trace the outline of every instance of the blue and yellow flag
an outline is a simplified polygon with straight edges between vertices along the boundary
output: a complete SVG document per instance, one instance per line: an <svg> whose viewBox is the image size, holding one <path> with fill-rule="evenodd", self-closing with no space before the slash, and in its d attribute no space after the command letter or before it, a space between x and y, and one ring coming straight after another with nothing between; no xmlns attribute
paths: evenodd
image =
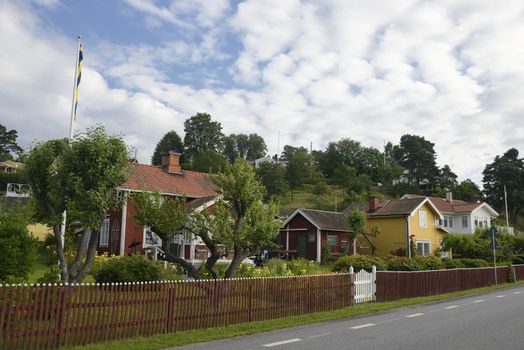
<svg viewBox="0 0 524 350"><path fill-rule="evenodd" d="M82 47L80 44L79 51L78 62L75 89L75 96L74 115L74 119L76 122L76 116L78 101L78 89L81 79L81 73L83 57L83 52Z"/></svg>

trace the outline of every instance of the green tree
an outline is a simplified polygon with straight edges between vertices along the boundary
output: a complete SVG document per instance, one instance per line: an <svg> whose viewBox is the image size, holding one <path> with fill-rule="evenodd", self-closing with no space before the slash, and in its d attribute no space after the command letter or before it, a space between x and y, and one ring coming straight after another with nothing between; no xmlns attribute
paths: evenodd
<svg viewBox="0 0 524 350"><path fill-rule="evenodd" d="M291 161L297 152L298 153L308 153L308 151L305 147L299 146L301 147L296 147L288 145L284 145L283 151L281 155L281 160L287 161Z"/></svg>
<svg viewBox="0 0 524 350"><path fill-rule="evenodd" d="M453 194L454 198L463 200L469 202L476 201L482 199L482 192L476 184L470 179L465 180L460 182L456 187Z"/></svg>
<svg viewBox="0 0 524 350"><path fill-rule="evenodd" d="M286 168L286 179L291 189L295 190L301 187L305 183L312 180L315 174L314 168L312 164L312 157L306 152L308 151L300 150L295 152L293 156L289 161Z"/></svg>
<svg viewBox="0 0 524 350"><path fill-rule="evenodd" d="M212 150L201 152L194 156L189 166L191 170L196 171L210 173L216 173L222 171L226 163L226 161L221 154Z"/></svg>
<svg viewBox="0 0 524 350"><path fill-rule="evenodd" d="M367 216L365 212L361 210L353 210L347 215L347 220L349 227L348 241L354 241L360 235L367 241L371 248L371 253L374 257L377 247L371 239L370 237L376 237L379 232L377 227L373 227L369 233L366 227L367 225ZM349 252L345 251L346 255Z"/></svg>
<svg viewBox="0 0 524 350"><path fill-rule="evenodd" d="M97 126L75 136L71 142L64 140L53 140L37 144L30 152L26 166L27 173L32 190L32 196L35 206L34 216L36 220L52 227L56 242L56 251L58 256L62 281L78 283L82 281L89 271L93 262L100 234L100 227L109 210L120 204L120 199L117 195L117 189L126 180L129 169L127 159L127 151L124 142L120 136L108 136L102 126ZM60 231L62 220L62 213L67 210L68 227L79 222L84 227L78 238L73 262L69 265L65 256Z"/></svg>
<svg viewBox="0 0 524 350"><path fill-rule="evenodd" d="M405 134L401 137L399 146L395 146L393 151L394 157L399 164L400 165L409 171L408 176L410 183L418 185L424 180L428 180L430 183L434 183L435 178L438 176L439 171L436 165L436 154L434 150L434 144L427 140L421 136Z"/></svg>
<svg viewBox="0 0 524 350"><path fill-rule="evenodd" d="M267 147L263 138L256 134L252 134L248 135L244 134L231 134L224 138L224 155L230 163L234 163L235 160L239 158L246 160L252 160L262 158L266 153Z"/></svg>
<svg viewBox="0 0 524 350"><path fill-rule="evenodd" d="M524 160L519 157L519 153L517 149L511 148L501 156L496 156L493 163L487 164L483 172L483 177L484 191L488 202L492 203L497 209L504 210L504 186L506 186L507 192L507 199L509 219L512 223L516 224L518 215L521 213L524 203Z"/></svg>
<svg viewBox="0 0 524 350"><path fill-rule="evenodd" d="M0 161L10 160L14 160L13 154L20 156L23 152L22 148L18 145L16 141L17 137L17 131L13 129L8 131L4 125L0 124Z"/></svg>
<svg viewBox="0 0 524 350"><path fill-rule="evenodd" d="M151 160L152 165L157 165L157 166L161 165L162 160L162 156L170 151L175 151L182 154L184 151L184 145L179 135L174 131L168 131L157 144Z"/></svg>
<svg viewBox="0 0 524 350"><path fill-rule="evenodd" d="M437 185L443 189L444 190L453 191L457 187L458 183L457 179L458 177L451 169L448 165L444 165L439 171L439 173L437 181Z"/></svg>
<svg viewBox="0 0 524 350"><path fill-rule="evenodd" d="M31 271L35 261L36 251L36 240L28 233L27 226L30 222L30 212L29 208L16 207L10 209L7 205L7 201L0 202L0 283L17 283L27 279L28 275Z"/></svg>
<svg viewBox="0 0 524 350"><path fill-rule="evenodd" d="M274 203L266 204L262 202L264 195L264 187L261 182L257 180L255 173L251 165L241 160L237 160L233 165L227 166L224 172L214 177L214 181L222 189L224 201L228 204L223 209L216 226L219 230L211 233L213 237L219 235L221 240L227 247L231 247L234 254L232 261L225 274L225 278L232 278L245 258L251 255L258 254L263 246L269 245L278 234L282 222L276 219L278 212L278 208Z"/></svg>
<svg viewBox="0 0 524 350"><path fill-rule="evenodd" d="M286 180L286 168L281 164L275 163L265 162L260 164L258 168L255 171L258 178L266 188L266 192L265 199L267 200L275 196L282 196L286 194L289 189L289 185Z"/></svg>
<svg viewBox="0 0 524 350"><path fill-rule="evenodd" d="M184 122L184 130L185 134L184 138L185 156L187 161L193 161L194 158L201 153L210 151L218 153L222 153L223 143L223 137L221 123L211 120L211 115L204 113L198 113L191 117Z"/></svg>

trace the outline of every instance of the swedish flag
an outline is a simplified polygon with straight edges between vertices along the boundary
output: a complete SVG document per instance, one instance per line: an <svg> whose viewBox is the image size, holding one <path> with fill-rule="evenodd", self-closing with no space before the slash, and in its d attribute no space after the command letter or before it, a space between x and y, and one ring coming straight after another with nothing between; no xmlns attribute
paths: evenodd
<svg viewBox="0 0 524 350"><path fill-rule="evenodd" d="M74 115L74 121L76 121L76 116L78 101L78 89L81 79L81 75L83 56L83 52L81 44L79 47L77 72L75 88L75 97L74 112L73 117Z"/></svg>

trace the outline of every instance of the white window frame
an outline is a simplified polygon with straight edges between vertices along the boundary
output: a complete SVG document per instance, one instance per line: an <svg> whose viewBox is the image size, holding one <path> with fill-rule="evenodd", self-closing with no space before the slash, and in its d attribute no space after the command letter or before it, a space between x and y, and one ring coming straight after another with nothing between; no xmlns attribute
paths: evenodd
<svg viewBox="0 0 524 350"><path fill-rule="evenodd" d="M448 223L450 228L453 228L453 216L449 216L448 219Z"/></svg>
<svg viewBox="0 0 524 350"><path fill-rule="evenodd" d="M422 228L426 228L428 227L427 220L427 211L421 210L419 210L419 227Z"/></svg>
<svg viewBox="0 0 524 350"><path fill-rule="evenodd" d="M332 235L328 234L326 237L326 242L328 246L338 246L338 242L339 238L338 235Z"/></svg>
<svg viewBox="0 0 524 350"><path fill-rule="evenodd" d="M152 232L151 228L146 226L146 227L143 228L143 246L144 248L151 247L161 247L162 245L162 241L158 235L153 231ZM153 236L151 237L155 238L156 235L157 244L150 244L146 242L146 232L149 231L151 232Z"/></svg>
<svg viewBox="0 0 524 350"><path fill-rule="evenodd" d="M100 231L100 235L99 246L102 247L108 247L109 243L110 225L110 218L108 217L103 220Z"/></svg>
<svg viewBox="0 0 524 350"><path fill-rule="evenodd" d="M462 226L463 228L467 228L468 226L468 221L469 223L468 217L467 215L463 215L462 218Z"/></svg>
<svg viewBox="0 0 524 350"><path fill-rule="evenodd" d="M422 256L430 256L431 254L431 241L427 240L416 240L416 247L417 255ZM421 244L422 244L422 254L419 254L419 250L418 245ZM427 243L427 251L425 251L424 247L426 246Z"/></svg>

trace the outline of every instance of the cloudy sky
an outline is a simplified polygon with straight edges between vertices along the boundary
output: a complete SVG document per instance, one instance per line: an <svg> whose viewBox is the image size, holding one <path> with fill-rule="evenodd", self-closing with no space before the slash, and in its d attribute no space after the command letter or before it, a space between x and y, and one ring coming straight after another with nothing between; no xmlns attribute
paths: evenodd
<svg viewBox="0 0 524 350"><path fill-rule="evenodd" d="M183 136L183 121L198 112L207 112L222 124L224 133L258 133L264 137L271 153L276 153L278 130L281 145L324 147L331 141L346 137L361 141L363 145L381 148L385 140L395 142L405 133L421 135L435 143L439 165L449 164L461 179L470 178L479 183L484 165L512 146L524 153L524 1L505 0L503 6L495 1L338 0L322 1L269 0L259 1L198 0L176 1L159 0L83 1L47 0L0 0L0 123L18 131L20 144L27 147L32 141L68 136L77 33L81 34L84 52L84 66L79 100L78 117L80 129L102 122L110 132L123 134L128 144L137 148L139 160L148 163L156 143L166 131L175 130Z"/></svg>

